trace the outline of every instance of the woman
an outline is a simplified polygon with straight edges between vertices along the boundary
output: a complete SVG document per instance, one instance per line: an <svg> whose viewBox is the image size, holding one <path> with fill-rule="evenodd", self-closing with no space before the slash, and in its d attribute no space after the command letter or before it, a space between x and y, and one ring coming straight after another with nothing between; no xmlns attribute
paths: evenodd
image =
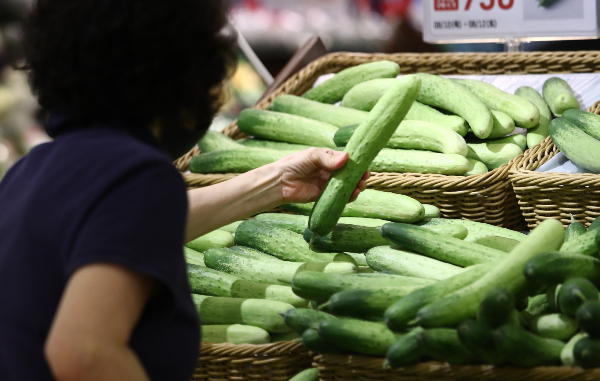
<svg viewBox="0 0 600 381"><path fill-rule="evenodd" d="M38 0L26 31L27 68L31 70L31 83L43 107L51 112L46 128L55 141L36 147L10 170L0 185L0 380L189 380L195 364L199 346L199 324L187 282L182 243L231 222L271 208L285 202L306 202L316 199L331 171L344 165L348 154L319 149L307 150L218 185L185 193L184 183L171 162L194 144L204 133L220 103L222 81L231 70L235 59L233 38L221 32L227 20L221 1L175 0ZM352 198L365 188L362 180Z"/></svg>

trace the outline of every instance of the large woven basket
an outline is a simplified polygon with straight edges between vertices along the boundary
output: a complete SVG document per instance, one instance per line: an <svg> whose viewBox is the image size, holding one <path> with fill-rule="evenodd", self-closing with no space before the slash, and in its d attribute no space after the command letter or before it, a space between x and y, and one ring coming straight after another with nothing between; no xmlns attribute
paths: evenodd
<svg viewBox="0 0 600 381"><path fill-rule="evenodd" d="M431 362L421 363L414 366L396 369L383 369L384 359L363 356L317 355L313 361L313 366L319 370L320 381L457 381L595 381L600 380L600 369L585 369L578 367L554 366L529 368L529 369L509 367L496 367L489 365L478 365L460 366L437 362Z"/></svg>
<svg viewBox="0 0 600 381"><path fill-rule="evenodd" d="M313 62L293 76L275 91L256 105L255 108L266 109L277 96L284 94L300 95L310 88L318 77L325 74L338 72L343 69L360 64L380 60L391 60L399 63L403 74L422 72L438 74L499 74L562 73L595 72L600 71L600 52L536 52L534 53L483 53L379 54L336 53L327 55ZM486 174L466 177L404 173L373 173L367 184L369 188L405 194L425 203L438 206L444 218L461 218L519 230L524 228L525 224L508 178L512 162ZM206 186L231 179L235 174L212 175L186 174L184 179L190 188ZM182 173L188 170L189 160L200 152L197 147L175 162ZM224 130L225 134L236 140L245 136L238 128L235 121Z"/></svg>
<svg viewBox="0 0 600 381"><path fill-rule="evenodd" d="M311 358L308 351L299 342L279 342L270 344L258 345L243 344L243 345L202 343L201 352L196 369L191 381L211 381L215 380L248 381L252 380L261 381L287 381L301 371L311 367Z"/></svg>
<svg viewBox="0 0 600 381"><path fill-rule="evenodd" d="M529 227L533 228L546 219L559 219L566 226L571 223L570 214L578 221L588 226L596 217L600 216L600 175L594 174L574 174L554 172L550 173L538 172L534 171L560 152L549 136L541 144L526 152L524 156L515 162L510 177L521 210ZM587 110L600 115L600 101Z"/></svg>

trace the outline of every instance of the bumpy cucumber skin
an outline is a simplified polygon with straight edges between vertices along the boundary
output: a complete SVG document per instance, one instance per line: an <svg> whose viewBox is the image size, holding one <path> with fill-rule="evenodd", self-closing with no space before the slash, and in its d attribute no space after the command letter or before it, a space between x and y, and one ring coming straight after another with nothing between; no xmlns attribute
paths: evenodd
<svg viewBox="0 0 600 381"><path fill-rule="evenodd" d="M523 154L523 150L518 145L511 143L502 143L490 142L488 143L466 143L469 149L468 151L467 158L475 159L485 164L488 169L492 170L510 162L510 161L518 156Z"/></svg>
<svg viewBox="0 0 600 381"><path fill-rule="evenodd" d="M319 374L318 369L314 368L309 368L299 373L290 379L289 381L319 381Z"/></svg>
<svg viewBox="0 0 600 381"><path fill-rule="evenodd" d="M594 368L600 366L600 340L589 337L584 337L576 342L573 348L573 353L574 361L579 365L585 368Z"/></svg>
<svg viewBox="0 0 600 381"><path fill-rule="evenodd" d="M478 320L483 322L492 328L496 328L502 325L509 323L512 314L515 310L515 298L512 293L501 287L496 287L487 292L485 296L479 305L477 316Z"/></svg>
<svg viewBox="0 0 600 381"><path fill-rule="evenodd" d="M213 296L231 297L231 286L240 278L208 268L190 264L186 265L188 279L192 293Z"/></svg>
<svg viewBox="0 0 600 381"><path fill-rule="evenodd" d="M469 169L469 165L468 161L464 156L455 154L445 154L434 152L411 150L402 150L383 148L375 158L369 167L370 171L379 172L406 173L439 174L460 176L466 174Z"/></svg>
<svg viewBox="0 0 600 381"><path fill-rule="evenodd" d="M282 260L271 255L255 249L245 246L234 246L229 249L238 253L243 255L243 256L259 260L269 261L273 261L277 262Z"/></svg>
<svg viewBox="0 0 600 381"><path fill-rule="evenodd" d="M440 234L446 235L463 240L468 236L468 230L463 226L459 225L455 225L449 224L451 225L428 226L426 228Z"/></svg>
<svg viewBox="0 0 600 381"><path fill-rule="evenodd" d="M433 219L419 221L416 225L425 227L432 226L452 224L456 224L466 227L469 233L465 240L468 241L473 242L479 238L493 235L508 238L519 241L525 240L526 235L512 230L478 222L459 219L455 219L435 218Z"/></svg>
<svg viewBox="0 0 600 381"><path fill-rule="evenodd" d="M309 220L309 228L315 235L324 236L330 232L338 221L355 188L375 157L386 144L410 108L420 88L420 80L413 76L407 76L400 80L382 97L364 122L357 129L348 143L344 151L349 154L348 160L342 168L333 171L318 199L315 204Z"/></svg>
<svg viewBox="0 0 600 381"><path fill-rule="evenodd" d="M550 124L549 132L555 145L572 161L576 164L594 173L600 173L600 142L584 132L575 125L563 118L558 118L553 120Z"/></svg>
<svg viewBox="0 0 600 381"><path fill-rule="evenodd" d="M189 168L192 173L212 174L215 173L244 173L260 167L274 162L293 152L287 151L280 151L264 149L253 149L251 150L236 149L232 150L226 150L216 151L204 154L200 154L192 158L189 164Z"/></svg>
<svg viewBox="0 0 600 381"><path fill-rule="evenodd" d="M387 363L393 368L403 367L405 366L412 365L419 361L423 356L422 348L419 345L417 339L417 335L424 331L421 327L417 327L397 340L387 351L386 358Z"/></svg>
<svg viewBox="0 0 600 381"><path fill-rule="evenodd" d="M469 124L472 130L476 136L483 139L488 137L492 131L493 127L493 119L491 114L487 107L474 95L460 85L455 83L451 80L434 75L424 73L420 73L416 75L422 80L421 90L417 98L418 101L428 105L438 107L452 112L464 118Z"/></svg>
<svg viewBox="0 0 600 381"><path fill-rule="evenodd" d="M587 231L586 226L576 221L572 215L571 216L571 224L566 228L565 235L565 242L567 242L572 239L580 236L586 233Z"/></svg>
<svg viewBox="0 0 600 381"><path fill-rule="evenodd" d="M537 254L551 250L558 250L564 239L564 228L558 220L551 219L544 221L535 229L501 261L486 274L475 282L454 293L423 308L418 312L417 323L422 326L429 327L455 326L464 320L474 316L480 302L489 290L500 285L504 285L508 291L516 293L526 286L526 280L523 274L523 267L528 260Z"/></svg>
<svg viewBox="0 0 600 381"><path fill-rule="evenodd" d="M302 342L304 347L313 352L321 354L340 354L346 351L342 348L321 338L318 333L319 332L315 329L310 328L305 330L302 336Z"/></svg>
<svg viewBox="0 0 600 381"><path fill-rule="evenodd" d="M337 316L342 316L370 320L381 320L385 312L390 306L401 298L395 289L391 288L390 289L370 290L348 290L333 294L329 300L328 305L330 311Z"/></svg>
<svg viewBox="0 0 600 381"><path fill-rule="evenodd" d="M341 105L342 107L365 111L371 111L382 96L392 87L396 80L395 78L377 78L357 84L348 91L343 97Z"/></svg>
<svg viewBox="0 0 600 381"><path fill-rule="evenodd" d="M307 228L304 232L303 237L305 241L312 244L312 247L320 250L359 253L366 253L370 248L389 244L389 242L381 236L379 228L373 227L368 227L342 224L338 223L334 227L332 232L323 237L316 236Z"/></svg>
<svg viewBox="0 0 600 381"><path fill-rule="evenodd" d="M563 113L562 117L571 122L583 131L594 138L600 141L600 115L593 113L583 111L576 109L569 109Z"/></svg>
<svg viewBox="0 0 600 381"><path fill-rule="evenodd" d="M290 153L295 152L299 152L311 148L313 146L274 141L251 138L239 140L239 144L243 147L252 149L253 148L272 150L281 151L286 151Z"/></svg>
<svg viewBox="0 0 600 381"><path fill-rule="evenodd" d="M519 241L504 237L496 236L484 236L486 237L477 238L474 242L484 246L503 251L508 253L515 247L518 245Z"/></svg>
<svg viewBox="0 0 600 381"><path fill-rule="evenodd" d="M491 110L492 115L493 119L493 128L490 134L486 139L491 139L503 137L514 132L515 128L515 123L513 119L505 113L495 110Z"/></svg>
<svg viewBox="0 0 600 381"><path fill-rule="evenodd" d="M471 158L467 158L469 165L469 170L463 175L465 176L469 176L483 174L487 173L489 171L485 164L480 161Z"/></svg>
<svg viewBox="0 0 600 381"><path fill-rule="evenodd" d="M278 227L292 231L298 234L303 234L304 230L305 230L308 223L308 217L303 215L290 214L284 213L263 213L255 216L255 220L265 222Z"/></svg>
<svg viewBox="0 0 600 381"><path fill-rule="evenodd" d="M439 361L447 362L453 364L468 364L477 362L476 356L466 347L461 343L456 329L442 328L425 330L417 335L417 342L423 353Z"/></svg>
<svg viewBox="0 0 600 381"><path fill-rule="evenodd" d="M542 315L534 317L530 323L530 330L539 336L564 341L568 340L578 331L578 325L575 319L562 314L554 313L555 314Z"/></svg>
<svg viewBox="0 0 600 381"><path fill-rule="evenodd" d="M333 137L338 128L332 125L300 116L264 110L252 109L251 108L242 110L238 118L238 128L243 132L247 134L258 138L270 140L282 141L290 143L303 144L317 147L336 148L333 141Z"/></svg>
<svg viewBox="0 0 600 381"><path fill-rule="evenodd" d="M599 253L599 248L596 242L598 237L599 237L597 229L592 227L593 223L588 229L587 233L584 234L576 238L564 243L560 250L561 252L581 254L582 255L590 255L594 256Z"/></svg>
<svg viewBox="0 0 600 381"><path fill-rule="evenodd" d="M504 356L499 353L495 346L493 337L492 330L487 324L476 320L466 320L458 326L457 330L459 338L462 344L479 358L486 364L499 365L505 362Z"/></svg>
<svg viewBox="0 0 600 381"><path fill-rule="evenodd" d="M596 300L592 300L586 302L579 307L576 314L576 318L579 325L581 329L587 333L591 337L596 338L600 338L600 301Z"/></svg>
<svg viewBox="0 0 600 381"><path fill-rule="evenodd" d="M530 87L524 86L516 89L515 95L520 96L528 100L537 107L540 113L540 117L538 123L538 125L527 130L527 147L530 148L538 144L550 134L548 130L552 115L550 109L540 94L534 89Z"/></svg>
<svg viewBox="0 0 600 381"><path fill-rule="evenodd" d="M560 117L565 110L572 109L579 109L579 104L572 89L567 82L560 78L556 77L552 77L545 81L542 92L543 98L552 112L556 117Z"/></svg>
<svg viewBox="0 0 600 381"><path fill-rule="evenodd" d="M293 309L286 312L283 316L285 324L297 332L303 332L307 329L312 327L313 328L317 327L321 322L329 320L337 319L336 317L325 312L304 308L299 309Z"/></svg>
<svg viewBox="0 0 600 381"><path fill-rule="evenodd" d="M343 70L339 72L333 77L306 92L302 97L312 100L324 103L333 104L342 100L344 96L351 88L360 83L377 78L394 78L400 73L400 66L394 62L382 60L382 61L373 62L355 66Z"/></svg>
<svg viewBox="0 0 600 381"><path fill-rule="evenodd" d="M363 354L378 356L384 356L391 345L397 340L397 336L383 324L352 319L337 319L320 323L318 327L319 336L325 340L351 351Z"/></svg>
<svg viewBox="0 0 600 381"><path fill-rule="evenodd" d="M565 345L562 341L539 337L519 327L512 325L504 325L494 332L494 341L499 351L512 363L517 366L524 367L531 367L545 365L551 365L560 363L560 354Z"/></svg>
<svg viewBox="0 0 600 381"><path fill-rule="evenodd" d="M199 140L197 144L201 152L206 153L220 150L231 149L242 149L246 148L224 134L220 132L210 130L206 132L203 138Z"/></svg>
<svg viewBox="0 0 600 381"><path fill-rule="evenodd" d="M191 249L195 250L199 252L204 252L210 249L215 248L225 248L232 247L235 243L233 235L231 233L221 230L215 230L193 240L187 243L185 246Z"/></svg>
<svg viewBox="0 0 600 381"><path fill-rule="evenodd" d="M273 111L291 114L300 116L316 120L333 125L337 127L343 127L352 124L363 122L367 117L368 113L363 111L356 110L352 108L340 107L311 100L305 98L292 95L282 95L276 98L272 106Z"/></svg>
<svg viewBox="0 0 600 381"><path fill-rule="evenodd" d="M208 325L202 324L201 326L202 336L201 334L202 342L219 343L246 344L265 344L270 342L270 334L264 329L252 326L239 324L227 325Z"/></svg>
<svg viewBox="0 0 600 381"><path fill-rule="evenodd" d="M472 92L491 110L497 110L506 114L514 120L517 125L526 128L530 128L534 127L538 124L540 116L539 109L526 99L503 91L492 85L481 81L468 79L458 79L457 82Z"/></svg>

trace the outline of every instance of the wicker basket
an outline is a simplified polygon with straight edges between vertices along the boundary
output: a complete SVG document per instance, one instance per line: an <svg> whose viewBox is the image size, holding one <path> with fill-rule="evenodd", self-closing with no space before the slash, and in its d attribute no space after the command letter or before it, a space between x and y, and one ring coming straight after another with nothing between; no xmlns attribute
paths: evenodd
<svg viewBox="0 0 600 381"><path fill-rule="evenodd" d="M320 381L460 381L593 381L600 380L600 369L584 369L579 367L553 366L531 368L527 369L510 367L496 367L489 365L478 365L460 366L437 362L431 362L421 363L414 366L396 369L383 369L384 359L363 356L317 355L313 361L313 366L319 370Z"/></svg>
<svg viewBox="0 0 600 381"><path fill-rule="evenodd" d="M549 136L541 144L526 152L524 156L515 162L510 177L520 208L529 228L533 228L546 219L560 219L564 226L570 224L571 213L576 220L588 226L596 217L600 216L600 175L592 174L573 174L554 172L550 173L534 172L559 152ZM600 115L600 101L587 110Z"/></svg>
<svg viewBox="0 0 600 381"><path fill-rule="evenodd" d="M278 342L264 345L249 345L220 344L202 343L200 356L192 381L209 381L216 380L247 381L251 380L262 381L287 381L301 371L311 367L311 358L308 351L298 342Z"/></svg>
<svg viewBox="0 0 600 381"><path fill-rule="evenodd" d="M600 52L537 52L535 53L483 53L373 54L336 53L325 56L313 62L293 76L269 96L257 104L255 108L266 109L277 96L284 94L300 95L310 88L320 75L337 72L343 69L360 64L380 60L392 60L400 65L403 74L422 72L442 74L521 74L558 72L600 72ZM519 230L523 229L525 225L508 177L512 162L486 174L467 177L403 173L374 173L367 184L369 188L405 194L425 203L437 206L445 218L461 218ZM206 186L231 179L236 174L211 175L185 174L185 180L190 188ZM175 162L181 172L187 171L190 159L200 152L195 148ZM234 139L244 138L235 121L223 132Z"/></svg>

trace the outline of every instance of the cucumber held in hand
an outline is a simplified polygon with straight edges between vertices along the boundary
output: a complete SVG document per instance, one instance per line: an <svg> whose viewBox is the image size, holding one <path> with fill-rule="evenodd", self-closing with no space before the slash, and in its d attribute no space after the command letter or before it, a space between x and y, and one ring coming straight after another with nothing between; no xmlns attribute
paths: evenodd
<svg viewBox="0 0 600 381"><path fill-rule="evenodd" d="M556 77L552 77L545 81L542 92L543 98L552 112L556 117L560 117L562 113L569 109L579 109L580 107L573 91L567 82L560 78Z"/></svg>
<svg viewBox="0 0 600 381"><path fill-rule="evenodd" d="M493 127L493 120L492 115L486 106L474 95L465 88L449 79L435 75L423 73L419 73L415 75L420 78L422 82L420 91L417 98L418 101L428 105L441 108L449 111L462 117L467 121L473 132L476 136L483 139L488 137L492 131Z"/></svg>
<svg viewBox="0 0 600 381"><path fill-rule="evenodd" d="M576 164L594 173L600 173L600 141L587 134L575 125L564 118L556 118L550 124L549 132L554 143L564 155Z"/></svg>
<svg viewBox="0 0 600 381"><path fill-rule="evenodd" d="M565 111L564 110L562 117L571 122L583 131L594 138L600 141L600 116L594 113L586 112L576 109L570 109Z"/></svg>
<svg viewBox="0 0 600 381"><path fill-rule="evenodd" d="M333 171L313 209L309 222L309 228L315 235L323 236L332 231L356 187L373 160L386 144L410 108L420 88L420 80L414 76L406 76L399 80L379 101L367 118L354 133L345 150L349 155L348 160L341 169Z"/></svg>
<svg viewBox="0 0 600 381"><path fill-rule="evenodd" d="M296 115L316 120L339 127L349 126L347 125L362 123L368 116L367 112L345 107L340 107L315 101L292 95L282 95L276 98L272 106L273 111Z"/></svg>
<svg viewBox="0 0 600 381"><path fill-rule="evenodd" d="M337 73L336 75L306 92L302 97L312 100L324 103L333 104L342 100L346 93L357 84L370 80L378 78L394 78L400 73L400 68L398 64L391 61L382 60L382 61L373 62L359 65L345 69Z"/></svg>
<svg viewBox="0 0 600 381"><path fill-rule="evenodd" d="M527 130L527 147L531 148L538 144L549 135L548 129L552 116L547 104L539 93L531 87L524 86L516 89L515 95L522 97L528 100L537 107L540 112L540 117L538 123L538 125Z"/></svg>

